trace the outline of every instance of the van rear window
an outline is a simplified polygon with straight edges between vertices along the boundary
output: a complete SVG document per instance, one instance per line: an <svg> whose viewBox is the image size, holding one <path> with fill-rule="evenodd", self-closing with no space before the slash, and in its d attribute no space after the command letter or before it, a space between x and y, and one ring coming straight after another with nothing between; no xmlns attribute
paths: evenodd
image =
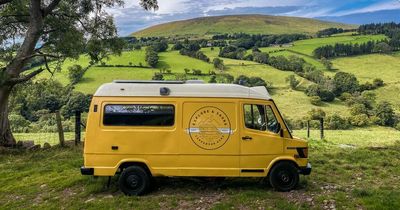
<svg viewBox="0 0 400 210"><path fill-rule="evenodd" d="M174 125L174 121L175 111L173 105L142 104L125 104L123 105L106 105L104 112L103 124L109 126L170 126Z"/></svg>

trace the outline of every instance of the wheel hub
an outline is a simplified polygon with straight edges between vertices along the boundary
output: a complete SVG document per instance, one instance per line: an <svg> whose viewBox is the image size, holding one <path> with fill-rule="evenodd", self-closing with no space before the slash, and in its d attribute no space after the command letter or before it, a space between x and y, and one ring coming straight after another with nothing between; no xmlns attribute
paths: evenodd
<svg viewBox="0 0 400 210"><path fill-rule="evenodd" d="M138 176L134 175L131 175L127 177L127 184L132 188L137 188L139 185L140 180Z"/></svg>

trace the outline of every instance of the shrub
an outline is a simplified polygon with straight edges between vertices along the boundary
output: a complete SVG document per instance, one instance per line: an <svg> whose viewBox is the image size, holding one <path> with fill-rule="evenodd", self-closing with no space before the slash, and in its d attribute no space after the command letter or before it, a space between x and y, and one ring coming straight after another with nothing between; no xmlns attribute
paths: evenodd
<svg viewBox="0 0 400 210"><path fill-rule="evenodd" d="M367 114L368 112L368 111L364 104L360 103L356 103L356 104L351 105L350 110L350 114L354 116L356 115L363 114Z"/></svg>
<svg viewBox="0 0 400 210"><path fill-rule="evenodd" d="M74 116L76 111L84 112L88 112L92 96L90 95L86 95L82 93L78 92L73 92L69 98L67 102L61 109L61 114L66 118L70 118L68 117Z"/></svg>
<svg viewBox="0 0 400 210"><path fill-rule="evenodd" d="M213 74L210 78L209 83L217 83L216 78L215 74L214 76Z"/></svg>
<svg viewBox="0 0 400 210"><path fill-rule="evenodd" d="M307 119L312 120L318 120L322 118L325 118L326 114L322 109L313 109L309 111L308 114L308 115Z"/></svg>
<svg viewBox="0 0 400 210"><path fill-rule="evenodd" d="M359 88L359 83L355 75L354 75L350 73L343 72L340 72L336 73L333 79L333 81L335 88L334 93L338 96L345 92L353 93L357 91Z"/></svg>
<svg viewBox="0 0 400 210"><path fill-rule="evenodd" d="M152 80L164 80L163 75L162 73L155 72L152 78Z"/></svg>
<svg viewBox="0 0 400 210"><path fill-rule="evenodd" d="M250 87L259 86L264 86L268 88L271 88L272 86L272 84L267 82L261 78L259 77L248 77L244 75L241 75L235 79L234 83Z"/></svg>
<svg viewBox="0 0 400 210"><path fill-rule="evenodd" d="M312 105L318 106L322 105L322 102L320 97L318 96L312 96L310 100Z"/></svg>
<svg viewBox="0 0 400 210"><path fill-rule="evenodd" d="M74 65L68 68L68 77L71 83L74 84L78 83L80 81L84 74L86 69L82 68L82 66L78 65Z"/></svg>
<svg viewBox="0 0 400 210"><path fill-rule="evenodd" d="M234 77L232 75L228 74L220 74L221 78L221 83L232 83L234 81Z"/></svg>
<svg viewBox="0 0 400 210"><path fill-rule="evenodd" d="M202 71L197 69L192 69L193 76L194 75L202 75Z"/></svg>
<svg viewBox="0 0 400 210"><path fill-rule="evenodd" d="M373 85L377 88L378 87L382 87L384 85L384 81L382 79L378 78L377 78L373 80Z"/></svg>
<svg viewBox="0 0 400 210"><path fill-rule="evenodd" d="M346 92L342 93L339 97L339 99L342 101L346 101L350 99L351 97L352 99L352 95L349 93Z"/></svg>
<svg viewBox="0 0 400 210"><path fill-rule="evenodd" d="M190 69L186 68L184 69L185 73L185 74L189 74L190 73Z"/></svg>
<svg viewBox="0 0 400 210"><path fill-rule="evenodd" d="M253 53L253 61L254 61L258 63L266 64L268 63L269 55L269 54L263 52L259 52L255 51Z"/></svg>
<svg viewBox="0 0 400 210"><path fill-rule="evenodd" d="M380 125L387 126L394 126L395 120L395 116L394 111L391 104L389 102L385 101L383 101L378 104L375 110L376 116L377 117L379 118L378 124Z"/></svg>
<svg viewBox="0 0 400 210"><path fill-rule="evenodd" d="M224 70L224 65L223 60L218 58L214 58L213 61L214 68L221 70Z"/></svg>
<svg viewBox="0 0 400 210"><path fill-rule="evenodd" d="M398 125L395 126L396 129L400 131L400 122L396 124Z"/></svg>
<svg viewBox="0 0 400 210"><path fill-rule="evenodd" d="M151 47L150 47L146 48L146 50L145 59L149 66L154 67L157 65L159 58L157 52Z"/></svg>
<svg viewBox="0 0 400 210"><path fill-rule="evenodd" d="M365 126L369 124L369 119L367 115L365 114L360 114L352 116L349 118L351 125L358 126Z"/></svg>
<svg viewBox="0 0 400 210"><path fill-rule="evenodd" d="M180 81L186 81L187 79L187 75L186 74L182 74L178 73L173 76L175 76L175 80Z"/></svg>
<svg viewBox="0 0 400 210"><path fill-rule="evenodd" d="M9 116L9 119L11 127L12 132L21 133L29 132L28 131L28 127L30 124L31 123L22 116L18 114L11 113Z"/></svg>
<svg viewBox="0 0 400 210"><path fill-rule="evenodd" d="M295 90L298 85L299 85L300 81L299 79L298 81L294 75L291 75L286 78L286 82L289 82L290 87L294 90Z"/></svg>
<svg viewBox="0 0 400 210"><path fill-rule="evenodd" d="M328 129L338 130L347 129L351 127L351 126L347 119L343 118L339 115L338 114L334 114L332 115L327 117L326 121L326 125Z"/></svg>
<svg viewBox="0 0 400 210"><path fill-rule="evenodd" d="M332 70L332 66L333 66L332 62L324 57L321 58L321 62L325 67L326 69L331 70Z"/></svg>
<svg viewBox="0 0 400 210"><path fill-rule="evenodd" d="M328 90L321 85L314 84L307 87L306 92L307 95L310 96L319 96L321 100L321 101L330 102L334 100L335 98L335 97L334 93Z"/></svg>

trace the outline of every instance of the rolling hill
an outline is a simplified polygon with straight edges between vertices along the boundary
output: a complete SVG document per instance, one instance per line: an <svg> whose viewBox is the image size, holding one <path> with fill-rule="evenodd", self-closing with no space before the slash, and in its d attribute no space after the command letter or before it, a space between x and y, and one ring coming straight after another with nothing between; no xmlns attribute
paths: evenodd
<svg viewBox="0 0 400 210"><path fill-rule="evenodd" d="M159 36L210 36L215 34L234 33L243 32L253 34L275 34L298 33L304 33L311 34L323 29L333 27L339 27L347 29L354 28L354 25L323 21L314 19L306 18L279 16L259 15L234 15L230 16L222 16L204 17L186 20L171 22L153 26L133 33L130 35L138 37Z"/></svg>

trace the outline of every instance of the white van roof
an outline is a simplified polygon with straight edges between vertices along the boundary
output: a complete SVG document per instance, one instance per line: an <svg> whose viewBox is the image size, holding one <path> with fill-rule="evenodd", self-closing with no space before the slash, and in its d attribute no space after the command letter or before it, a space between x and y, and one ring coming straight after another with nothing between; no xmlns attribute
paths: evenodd
<svg viewBox="0 0 400 210"><path fill-rule="evenodd" d="M110 96L124 97L147 96L153 96L190 97L204 97L235 98L248 98L269 100L271 98L267 90L264 86L252 87L247 87L235 84L205 84L200 81L189 81L185 82L177 81L128 81L120 80L104 84L98 88L94 95L99 97ZM167 94L162 94L161 91L164 91L167 90Z"/></svg>

